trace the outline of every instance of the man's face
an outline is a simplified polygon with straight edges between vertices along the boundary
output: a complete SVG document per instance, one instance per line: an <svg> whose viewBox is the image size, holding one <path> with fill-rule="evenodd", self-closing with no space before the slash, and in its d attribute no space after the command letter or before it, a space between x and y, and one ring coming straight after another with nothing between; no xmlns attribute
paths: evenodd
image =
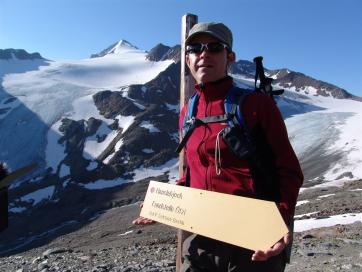
<svg viewBox="0 0 362 272"><path fill-rule="evenodd" d="M228 53L226 49L224 49L220 52L209 52L206 48L200 53L190 53L186 54L186 62L190 70L193 77L198 84L203 83L212 82L220 79L226 76L226 70L228 64L234 61L234 53ZM202 43L204 44L214 42L218 42L220 41L210 35L206 34L199 34L191 40L189 44Z"/></svg>

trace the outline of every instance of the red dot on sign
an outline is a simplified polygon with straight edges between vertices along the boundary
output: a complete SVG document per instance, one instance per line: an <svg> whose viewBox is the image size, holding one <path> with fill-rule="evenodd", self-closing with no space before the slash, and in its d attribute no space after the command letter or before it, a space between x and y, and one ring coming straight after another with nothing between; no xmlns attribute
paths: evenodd
<svg viewBox="0 0 362 272"><path fill-rule="evenodd" d="M152 194L155 190L155 188L153 186L150 191L151 191Z"/></svg>

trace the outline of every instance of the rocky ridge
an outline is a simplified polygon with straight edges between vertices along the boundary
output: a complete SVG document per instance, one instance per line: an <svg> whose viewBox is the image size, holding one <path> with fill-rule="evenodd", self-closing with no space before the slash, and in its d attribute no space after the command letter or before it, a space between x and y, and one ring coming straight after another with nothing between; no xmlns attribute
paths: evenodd
<svg viewBox="0 0 362 272"><path fill-rule="evenodd" d="M277 84L282 87L286 88L290 88L295 87L296 92L308 93L307 87L313 87L316 91L316 95L324 96L326 97L330 96L334 98L341 99L354 99L359 100L358 98L352 95L345 90L334 85L323 81L317 80L313 78L302 73L291 71L287 69L280 69L276 70L267 70L270 77L274 78L273 84Z"/></svg>
<svg viewBox="0 0 362 272"><path fill-rule="evenodd" d="M147 55L146 58L151 61L159 61L170 60L174 60L175 62L176 63L180 61L181 48L180 44L173 47L166 46L160 43L150 50Z"/></svg>
<svg viewBox="0 0 362 272"><path fill-rule="evenodd" d="M29 60L40 59L44 60L44 58L37 52L33 53L29 53L23 49L15 49L9 48L11 49L0 49L0 59L6 60L15 59L13 58L20 60Z"/></svg>

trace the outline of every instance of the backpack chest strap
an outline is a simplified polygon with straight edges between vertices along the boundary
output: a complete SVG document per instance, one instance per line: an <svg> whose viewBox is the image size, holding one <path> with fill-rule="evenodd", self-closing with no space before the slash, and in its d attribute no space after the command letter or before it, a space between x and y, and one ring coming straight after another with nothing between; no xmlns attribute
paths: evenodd
<svg viewBox="0 0 362 272"><path fill-rule="evenodd" d="M222 115L212 116L200 118L199 120L201 120L203 124L210 123L217 123L225 121L228 121L230 118L230 114L224 114Z"/></svg>
<svg viewBox="0 0 362 272"><path fill-rule="evenodd" d="M209 116L210 117L197 118L193 117L187 121L186 120L186 125L188 125L188 128L185 134L177 148L176 151L178 153L181 151L186 144L189 138L195 129L200 126L209 123L219 123L224 121L228 121L230 119L230 115L228 114L223 114L225 115Z"/></svg>

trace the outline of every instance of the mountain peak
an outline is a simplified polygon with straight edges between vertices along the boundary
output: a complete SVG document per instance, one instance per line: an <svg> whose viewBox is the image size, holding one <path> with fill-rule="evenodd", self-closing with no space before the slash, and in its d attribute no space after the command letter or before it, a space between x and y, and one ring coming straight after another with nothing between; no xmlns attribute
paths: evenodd
<svg viewBox="0 0 362 272"><path fill-rule="evenodd" d="M121 39L119 42L115 43L113 47L108 53L109 54L116 54L123 50L124 49L138 49L137 47L133 45L129 42L127 40Z"/></svg>
<svg viewBox="0 0 362 272"><path fill-rule="evenodd" d="M92 54L91 57L92 58L102 57L108 55L115 55L123 53L124 51L133 50L138 50L138 48L126 40L122 39L121 40L113 44L107 48L96 54Z"/></svg>

